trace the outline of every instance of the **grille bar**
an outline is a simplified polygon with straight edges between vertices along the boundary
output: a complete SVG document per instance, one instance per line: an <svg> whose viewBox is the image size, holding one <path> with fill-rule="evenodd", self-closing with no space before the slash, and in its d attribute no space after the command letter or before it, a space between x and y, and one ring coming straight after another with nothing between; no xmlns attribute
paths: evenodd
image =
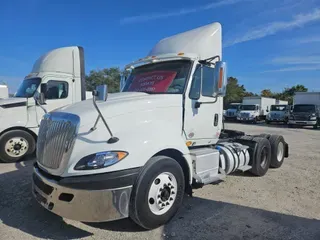
<svg viewBox="0 0 320 240"><path fill-rule="evenodd" d="M61 166L62 162L69 160L78 131L80 120L79 116L73 114L57 112L52 112L45 115L41 122L38 136L37 147L37 159L40 164L48 168L53 169L57 169Z"/></svg>

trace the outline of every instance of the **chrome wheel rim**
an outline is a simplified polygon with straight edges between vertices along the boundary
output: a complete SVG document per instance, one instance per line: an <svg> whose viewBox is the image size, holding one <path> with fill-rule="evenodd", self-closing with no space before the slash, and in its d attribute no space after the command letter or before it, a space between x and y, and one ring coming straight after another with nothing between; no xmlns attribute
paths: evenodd
<svg viewBox="0 0 320 240"><path fill-rule="evenodd" d="M15 137L8 140L5 145L5 150L8 156L15 158L20 157L26 154L29 148L29 145L26 139L21 137Z"/></svg>
<svg viewBox="0 0 320 240"><path fill-rule="evenodd" d="M150 209L153 214L158 215L162 215L169 211L173 205L176 199L177 187L177 181L173 174L172 174L168 172L164 172L164 173L159 174L153 181L150 187L148 195L148 204Z"/></svg>
<svg viewBox="0 0 320 240"><path fill-rule="evenodd" d="M284 146L282 142L279 142L277 150L277 159L280 163L282 161L284 152Z"/></svg>

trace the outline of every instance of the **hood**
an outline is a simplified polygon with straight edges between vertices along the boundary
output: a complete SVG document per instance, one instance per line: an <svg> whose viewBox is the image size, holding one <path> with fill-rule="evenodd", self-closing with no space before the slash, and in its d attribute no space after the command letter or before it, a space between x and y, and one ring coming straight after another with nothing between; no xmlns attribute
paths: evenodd
<svg viewBox="0 0 320 240"><path fill-rule="evenodd" d="M295 116L312 116L310 115L315 114L315 112L293 112L292 115Z"/></svg>
<svg viewBox="0 0 320 240"><path fill-rule="evenodd" d="M107 101L98 101L97 104L99 108L105 119L110 119L133 112L146 111L157 108L163 108L178 107L182 106L182 96L175 94L151 94L136 92L121 92L119 93L113 93L108 95ZM69 105L56 110L54 111L71 113L80 116L81 120L81 125L91 124L95 121L98 114L93 104L92 99L87 99L89 100L82 101L75 104Z"/></svg>
<svg viewBox="0 0 320 240"><path fill-rule="evenodd" d="M26 106L27 102L27 99L25 98L17 98L13 97L13 98L0 99L0 107L4 108L8 108L17 107Z"/></svg>
<svg viewBox="0 0 320 240"><path fill-rule="evenodd" d="M239 110L235 109L228 109L225 111L230 112L237 112Z"/></svg>
<svg viewBox="0 0 320 240"><path fill-rule="evenodd" d="M255 110L243 110L239 113L244 114L252 114L258 112Z"/></svg>

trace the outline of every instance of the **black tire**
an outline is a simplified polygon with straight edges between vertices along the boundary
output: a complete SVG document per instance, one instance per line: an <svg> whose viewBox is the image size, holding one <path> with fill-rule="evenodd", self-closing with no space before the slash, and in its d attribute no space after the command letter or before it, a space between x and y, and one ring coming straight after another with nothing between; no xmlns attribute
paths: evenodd
<svg viewBox="0 0 320 240"><path fill-rule="evenodd" d="M261 137L256 137L252 140L257 143L257 145L254 152L253 153L252 166L251 173L252 173L257 176L264 176L268 170L270 166L271 158L271 146L269 140L265 138Z"/></svg>
<svg viewBox="0 0 320 240"><path fill-rule="evenodd" d="M182 203L184 194L185 186L185 180L183 171L181 167L178 162L171 158L166 156L156 156L152 157L144 167L137 178L132 190L129 208L129 215L132 220L143 228L146 229L153 229L161 226L170 221L174 216L178 210ZM177 186L176 197L171 207L168 211L161 215L155 215L151 210L149 206L149 201L148 196L151 185L155 180L158 175L165 172L169 172L175 176L177 182Z"/></svg>
<svg viewBox="0 0 320 240"><path fill-rule="evenodd" d="M316 123L317 124L313 125L313 129L317 129L318 128L318 124Z"/></svg>
<svg viewBox="0 0 320 240"><path fill-rule="evenodd" d="M20 160L24 157L33 153L34 153L36 147L36 143L34 137L29 133L25 131L21 130L13 130L6 132L0 136L0 157L1 161L8 163L11 163L16 162ZM15 157L9 155L8 153L8 149L5 149L5 146L8 141L13 138L20 138L25 140L28 146L28 150L22 155Z"/></svg>
<svg viewBox="0 0 320 240"><path fill-rule="evenodd" d="M263 133L257 136L259 137L263 137L269 139L271 135L272 134Z"/></svg>
<svg viewBox="0 0 320 240"><path fill-rule="evenodd" d="M271 135L269 139L269 140L271 147L271 161L270 166L273 168L280 168L283 163L285 155L285 148L286 144L284 139L283 136L279 135ZM282 146L282 156L278 156L278 149L281 144ZM279 159L277 158L280 157Z"/></svg>
<svg viewBox="0 0 320 240"><path fill-rule="evenodd" d="M270 124L271 122L268 120L265 121L266 124Z"/></svg>

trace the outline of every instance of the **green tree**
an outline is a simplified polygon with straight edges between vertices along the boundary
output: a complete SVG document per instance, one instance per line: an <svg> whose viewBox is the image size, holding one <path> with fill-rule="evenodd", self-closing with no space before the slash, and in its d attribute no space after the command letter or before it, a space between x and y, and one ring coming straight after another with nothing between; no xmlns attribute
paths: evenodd
<svg viewBox="0 0 320 240"><path fill-rule="evenodd" d="M237 78L233 77L229 77L228 80L226 90L226 95L224 99L224 105L225 107L231 103L236 102L242 102L242 99L245 95L246 90L245 89L243 85L239 85L238 80Z"/></svg>
<svg viewBox="0 0 320 240"><path fill-rule="evenodd" d="M265 89L261 91L261 96L264 97L273 97L274 94L272 93L270 89Z"/></svg>
<svg viewBox="0 0 320 240"><path fill-rule="evenodd" d="M286 100L290 103L288 104L293 104L293 97L296 91L297 92L306 92L309 90L303 85L299 84L289 88L285 88L283 92L280 94L279 99Z"/></svg>
<svg viewBox="0 0 320 240"><path fill-rule="evenodd" d="M112 67L110 68L105 68L101 70L91 70L89 74L89 75L86 76L86 85L87 91L91 91L96 88L95 87L99 85L106 84L108 85L108 92L110 93L119 92L120 88L120 76L121 70L117 67Z"/></svg>

